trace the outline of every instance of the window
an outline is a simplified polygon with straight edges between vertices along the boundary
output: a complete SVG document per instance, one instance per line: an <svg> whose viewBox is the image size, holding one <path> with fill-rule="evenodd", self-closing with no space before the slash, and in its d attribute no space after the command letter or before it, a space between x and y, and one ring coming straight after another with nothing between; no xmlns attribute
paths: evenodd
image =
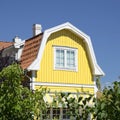
<svg viewBox="0 0 120 120"><path fill-rule="evenodd" d="M61 120L70 120L70 117L68 113L69 111L69 109L65 108L48 108L47 111L42 112L41 120L50 120L54 119Z"/></svg>
<svg viewBox="0 0 120 120"><path fill-rule="evenodd" d="M52 117L55 119L59 119L60 117L60 108L53 108L52 111L53 113Z"/></svg>
<svg viewBox="0 0 120 120"><path fill-rule="evenodd" d="M77 71L77 52L78 50L74 48L64 47L54 47L54 67L55 69L68 70L73 70Z"/></svg>
<svg viewBox="0 0 120 120"><path fill-rule="evenodd" d="M53 119L57 120L55 119L60 120L76 120L76 116L75 116L73 111L71 115L70 116L71 110L67 108L48 108L47 110L43 112L42 110L42 112L40 120L55 120ZM88 119L86 120L91 120L91 116L92 117L90 113L88 116ZM80 109L79 114L81 117L81 113L80 115L81 111ZM80 120L82 120L81 118ZM75 112L75 109L74 110Z"/></svg>
<svg viewBox="0 0 120 120"><path fill-rule="evenodd" d="M70 118L69 114L67 113L69 113L69 109L65 108L64 108L62 112L63 114L63 120L69 120Z"/></svg>

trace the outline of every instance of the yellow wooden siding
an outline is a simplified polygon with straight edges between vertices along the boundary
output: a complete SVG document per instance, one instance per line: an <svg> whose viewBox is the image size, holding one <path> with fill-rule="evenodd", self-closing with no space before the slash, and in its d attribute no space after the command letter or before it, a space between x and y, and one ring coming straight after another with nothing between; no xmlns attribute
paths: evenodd
<svg viewBox="0 0 120 120"><path fill-rule="evenodd" d="M50 90L50 92L56 92L54 91L61 92L69 92L74 93L78 92L86 94L87 93L94 94L94 88L85 88L81 87L77 88L78 87L65 87L51 86L45 86L41 88L46 88ZM35 89L40 89L41 87L40 86L36 86Z"/></svg>
<svg viewBox="0 0 120 120"><path fill-rule="evenodd" d="M36 77L36 81L38 82L42 82L59 83L63 83L68 84L66 83L83 84L88 84L92 85L94 84L93 79L93 77L90 65L86 51L85 44L81 38L77 36L73 33L67 30L61 30L61 31L54 33L49 37L45 47L44 51L40 65L40 69L41 70L37 71ZM54 46L60 46L76 48L78 49L78 70L77 72L73 71L61 70L54 70Z"/></svg>

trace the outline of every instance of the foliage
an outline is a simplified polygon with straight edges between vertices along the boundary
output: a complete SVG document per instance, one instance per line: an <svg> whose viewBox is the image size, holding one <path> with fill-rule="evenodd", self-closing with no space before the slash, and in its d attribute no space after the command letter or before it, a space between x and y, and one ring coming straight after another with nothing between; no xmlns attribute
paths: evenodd
<svg viewBox="0 0 120 120"><path fill-rule="evenodd" d="M97 77L96 80L96 85L99 91L101 91L101 88L100 77Z"/></svg>
<svg viewBox="0 0 120 120"><path fill-rule="evenodd" d="M10 65L10 66L3 69L0 73L0 79L4 79L0 85L0 120L30 120L34 119L34 115L35 115L37 119L39 115L38 112L40 113L40 110L42 110L46 107L44 102L43 97L45 93L46 90L41 89L40 91L37 91L33 93L33 91L31 91L27 88L24 88L21 84L21 83L23 76L23 72L20 68L19 65L15 64L14 65Z"/></svg>
<svg viewBox="0 0 120 120"><path fill-rule="evenodd" d="M56 108L58 107L67 108L68 110L68 116L69 114L71 120L73 119L80 120L80 119L85 120L92 114L96 120L120 120L120 82L114 82L113 85L103 89L102 94L100 98L96 99L91 95L90 94L85 97L78 92L77 95L76 95L69 93L56 93L53 97L53 102L50 104L44 103L44 98L45 94L46 96L47 90L42 88L40 90L32 91L27 88L23 87L21 81L22 83L23 77L23 72L19 66L20 65L14 64L3 69L0 73L0 81L1 79L0 88L0 120L27 120L40 119L41 114L45 111L47 111L47 108L50 107Z"/></svg>
<svg viewBox="0 0 120 120"><path fill-rule="evenodd" d="M103 90L103 94L101 98L97 100L96 99L94 110L95 116L97 119L98 120L120 120L120 82L115 82L114 81L113 86L110 86L106 88Z"/></svg>
<svg viewBox="0 0 120 120"><path fill-rule="evenodd" d="M86 119L90 118L90 117L93 112L92 106L93 108L93 106L91 102L93 101L93 95L87 94L86 97L83 97L83 95L81 95L78 91L77 95L76 95L69 93L57 93L54 98L53 101L53 106L51 107L57 107L61 106L62 108L66 108L68 109L68 113L67 113L70 117L71 120L75 119L78 120L82 119L83 120L88 120Z"/></svg>
<svg viewBox="0 0 120 120"><path fill-rule="evenodd" d="M70 93L61 93L58 95L54 95L56 96L54 100L54 105L61 105L63 108L66 107L70 110L69 111L68 113L71 117L71 119L75 118L77 120L81 120L79 119L86 120L91 114L93 117L93 119L100 120L120 120L120 82L114 82L113 85L103 89L102 93L101 94L100 98L97 99L92 96L93 95L88 95L86 98L82 96L78 93L78 94L79 95L75 96ZM92 103L94 104L91 104Z"/></svg>

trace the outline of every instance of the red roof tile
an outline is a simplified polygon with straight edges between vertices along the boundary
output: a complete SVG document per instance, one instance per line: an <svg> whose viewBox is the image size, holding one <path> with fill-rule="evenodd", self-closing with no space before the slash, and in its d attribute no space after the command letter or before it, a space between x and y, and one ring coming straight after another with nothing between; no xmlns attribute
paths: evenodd
<svg viewBox="0 0 120 120"><path fill-rule="evenodd" d="M0 50L4 49L13 45L15 43L11 42L8 42L0 41Z"/></svg>
<svg viewBox="0 0 120 120"><path fill-rule="evenodd" d="M30 66L35 59L36 59L39 49L43 34L42 32L41 34L40 34L25 41L25 43L22 54L21 59L21 66L23 69L27 69L25 68L29 67L29 64Z"/></svg>

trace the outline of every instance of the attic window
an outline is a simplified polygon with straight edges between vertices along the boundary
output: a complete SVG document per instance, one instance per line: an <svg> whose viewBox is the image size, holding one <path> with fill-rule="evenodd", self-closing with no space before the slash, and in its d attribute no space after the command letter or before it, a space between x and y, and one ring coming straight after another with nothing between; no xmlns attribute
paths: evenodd
<svg viewBox="0 0 120 120"><path fill-rule="evenodd" d="M54 47L54 67L55 69L64 70L72 70L77 71L77 58L78 60L77 56L77 52L78 50L74 48L64 47Z"/></svg>

